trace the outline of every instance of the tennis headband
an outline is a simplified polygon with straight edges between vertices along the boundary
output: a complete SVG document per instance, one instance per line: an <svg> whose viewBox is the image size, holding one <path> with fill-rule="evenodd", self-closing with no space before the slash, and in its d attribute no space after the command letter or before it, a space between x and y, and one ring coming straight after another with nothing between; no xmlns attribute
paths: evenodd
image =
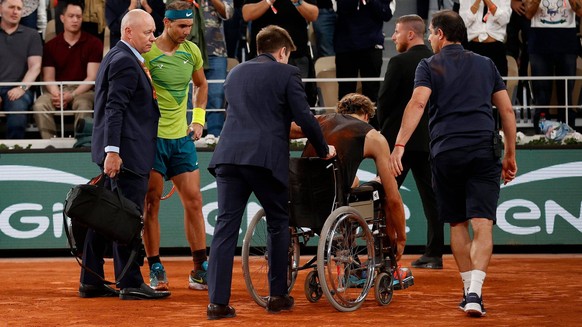
<svg viewBox="0 0 582 327"><path fill-rule="evenodd" d="M171 20L184 19L192 19L193 17L193 12L190 8L185 10L166 10L165 13L165 17Z"/></svg>

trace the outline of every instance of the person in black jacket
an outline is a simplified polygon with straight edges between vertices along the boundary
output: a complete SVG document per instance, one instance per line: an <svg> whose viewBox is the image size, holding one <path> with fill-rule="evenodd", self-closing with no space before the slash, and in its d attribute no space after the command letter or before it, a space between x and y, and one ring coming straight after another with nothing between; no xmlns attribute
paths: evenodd
<svg viewBox="0 0 582 327"><path fill-rule="evenodd" d="M161 35L164 29L163 19L165 14L165 5L163 0L130 0L128 5L128 0L106 0L105 10L106 22L110 31L110 47L113 48L121 38L121 22L126 13L133 9L140 8L149 13L154 20L156 28L154 32L154 36L158 36Z"/></svg>
<svg viewBox="0 0 582 327"><path fill-rule="evenodd" d="M156 148L156 138L160 113L152 84L148 72L144 67L142 53L149 51L155 39L153 33L155 25L151 16L143 10L136 9L129 12L122 21L122 39L104 58L98 72L95 83L95 96L94 123L92 137L92 159L109 178L105 182L105 186L111 189L117 188L143 212L144 201L147 189L149 174L153 165ZM83 254L83 265L89 269L82 269L80 278L79 297L86 298L119 296L121 300L142 299L161 299L169 296L170 292L155 291L144 283L137 260L131 261L125 274L116 284L122 290L117 292L103 284L104 268L103 253L107 239L92 229L88 229ZM113 251L115 273L119 277L130 258L130 246L113 243Z"/></svg>
<svg viewBox="0 0 582 327"><path fill-rule="evenodd" d="M394 150L396 137L400 128L404 110L413 92L415 71L418 64L422 59L432 56L432 51L424 44L424 38L426 27L423 19L417 15L405 15L398 18L392 39L396 45L396 49L400 54L390 59L384 80L379 93L377 113L381 132L386 138L391 148ZM403 173L396 178L399 187L402 185L409 171L412 171L420 196L427 221L427 244L424 254L417 260L411 263L413 267L420 268L443 269L442 259L444 240L444 225L438 218L435 196L431 184L432 176L429 161L428 115L425 111L420 122L407 145L407 149L402 160L404 168Z"/></svg>
<svg viewBox="0 0 582 327"><path fill-rule="evenodd" d="M208 168L216 177L218 200L218 213L209 255L207 282L210 303L207 308L207 319L233 318L236 314L234 308L228 305L230 300L234 257L242 216L250 196L253 192L265 210L269 234L268 240L270 296L267 302L267 312L276 312L291 309L295 300L288 294L287 281L287 253L290 242L288 200L289 164L289 140L291 121L295 121L315 147L318 157L329 158L335 156L335 148L327 144L318 123L311 112L298 68L287 64L291 53L296 49L290 35L281 26L269 25L257 34L257 57L233 68L224 83L226 99L229 105L224 127Z"/></svg>

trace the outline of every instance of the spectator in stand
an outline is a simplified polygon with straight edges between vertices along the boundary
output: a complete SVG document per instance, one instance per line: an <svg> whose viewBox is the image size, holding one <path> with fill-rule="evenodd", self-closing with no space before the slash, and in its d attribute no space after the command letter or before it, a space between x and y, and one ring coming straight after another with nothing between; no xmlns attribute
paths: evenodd
<svg viewBox="0 0 582 327"><path fill-rule="evenodd" d="M130 0L128 5L128 0L107 0L105 6L105 13L106 21L110 31L110 48L114 47L120 39L121 35L121 22L124 15L129 11L133 9L140 8L149 13L154 20L156 28L154 33L155 37L160 36L164 28L163 19L165 12L165 6L163 0Z"/></svg>
<svg viewBox="0 0 582 327"><path fill-rule="evenodd" d="M518 72L519 76L528 76L529 57L527 47L527 43L530 26L530 20L525 15L525 6L522 0L511 0L512 13L507 28L507 37L506 42L507 54L515 58L518 68ZM523 88L527 88L527 94L529 94L529 81L520 80L518 83L517 94L521 95ZM517 97L518 101L523 102L523 97ZM520 103L524 105L528 103Z"/></svg>
<svg viewBox="0 0 582 327"><path fill-rule="evenodd" d="M94 36L81 30L84 6L82 2L69 2L60 17L64 27L64 31L45 44L43 53L42 74L44 82L67 81L94 81L102 58L103 48L102 42ZM34 116L42 138L47 139L54 138L57 132L53 112L57 109L80 111L86 111L75 114L75 127L81 118L92 116L94 98L93 85L88 84L72 85L65 85L61 91L59 85L53 84L48 84L44 94L37 99L33 106Z"/></svg>
<svg viewBox="0 0 582 327"><path fill-rule="evenodd" d="M28 111L33 101L34 95L30 88L30 83L34 82L40 73L42 58L42 42L40 36L36 30L21 25L20 21L23 8L23 0L0 0L0 14L2 18L0 22L0 81L7 82L25 83L22 85L0 86L0 105L2 111ZM6 139L23 139L28 118L27 114L9 114L6 120Z"/></svg>
<svg viewBox="0 0 582 327"><path fill-rule="evenodd" d="M235 58L240 62L246 61L246 54L244 58L242 53L248 53L246 49L246 35L247 25L242 16L242 7L244 3L244 0L234 0L233 4L234 8L233 16L229 19L223 22L225 40L227 52L227 56L230 58Z"/></svg>
<svg viewBox="0 0 582 327"><path fill-rule="evenodd" d="M296 51L292 52L288 64L298 67L302 78L315 77L314 65L308 44L307 24L316 20L318 16L319 11L315 0L246 0L242 10L244 21L251 22L250 45L249 60L257 56L256 36L262 28L271 25L276 25L281 27L289 33L296 47ZM315 83L304 83L308 98L308 102L311 106L315 105L317 98L317 91Z"/></svg>
<svg viewBox="0 0 582 327"><path fill-rule="evenodd" d="M208 80L223 80L226 78L227 64L227 55L225 39L222 27L222 22L229 19L233 16L234 9L232 0L205 0L203 5L206 47L208 55L208 68L204 69L204 73ZM208 83L208 100L206 108L206 121L207 133L219 137L224 123L225 115L224 111L212 111L224 108L224 89L222 83Z"/></svg>
<svg viewBox="0 0 582 327"><path fill-rule="evenodd" d="M314 59L327 56L334 56L335 52L333 43L337 17L334 6L335 0L317 0L317 6L319 10L318 18L312 24L316 37L315 54Z"/></svg>
<svg viewBox="0 0 582 327"><path fill-rule="evenodd" d="M106 3L110 3L110 0L72 0L84 3L83 19L82 30L91 34L99 38L103 43L104 37L104 31L106 24L105 11ZM62 23L59 18L66 6L70 0L55 0L56 5L55 10L55 28L57 34L63 32L64 28Z"/></svg>
<svg viewBox="0 0 582 327"><path fill-rule="evenodd" d="M576 65L577 57L580 52L580 42L577 35L576 16L582 16L582 0L555 1L525 0L525 16L531 20L528 44L529 57L531 65L531 76L576 76ZM534 80L532 83L534 103L537 107L549 105L552 93L553 80ZM572 106L572 92L575 80L569 80L567 84L568 98L563 97L565 93L563 80L558 80L556 84L556 92L559 106L563 106L567 103ZM566 110L559 109L557 119L574 127L575 113L573 109L568 109L568 118L566 122ZM539 124L540 115L542 111L549 118L549 108L537 108L535 112L533 121L536 132L540 133Z"/></svg>
<svg viewBox="0 0 582 327"><path fill-rule="evenodd" d="M23 9L20 24L37 30L40 34L44 34L44 30L46 29L47 21L47 0L23 0Z"/></svg>
<svg viewBox="0 0 582 327"><path fill-rule="evenodd" d="M459 14L463 19L467 29L468 42L465 47L466 49L490 58L495 64L501 76L507 76L508 70L505 42L507 26L511 16L511 9L510 0L461 0Z"/></svg>
<svg viewBox="0 0 582 327"><path fill-rule="evenodd" d="M357 0L337 0L337 21L334 38L336 73L337 78L377 78L381 76L382 60L382 55L384 47L384 38L383 29L384 23L391 19L395 10L396 2L392 0L361 1ZM380 82L362 82L362 93L368 97L373 103L377 101ZM339 82L338 94L339 99L350 93L355 93L357 88L357 82ZM370 119L370 124L377 129L379 128L377 118Z"/></svg>

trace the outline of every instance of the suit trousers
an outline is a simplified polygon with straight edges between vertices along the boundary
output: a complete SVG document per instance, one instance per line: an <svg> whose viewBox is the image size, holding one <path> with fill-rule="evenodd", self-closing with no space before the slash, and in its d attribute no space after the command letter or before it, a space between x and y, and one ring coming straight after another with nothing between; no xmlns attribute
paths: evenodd
<svg viewBox="0 0 582 327"><path fill-rule="evenodd" d="M103 278L104 275L104 254L108 240L103 236L97 233L93 229L89 229L85 241L83 255L83 264ZM123 171L118 175L116 183L125 197L137 204L142 212L148 183L148 176L139 176ZM118 288L138 287L144 282L140 270L137 260L134 260L129 267L124 277L118 283ZM121 245L114 241L113 246L114 270L116 276L119 276L129 259L132 248L126 245ZM94 285L99 285L103 283L98 277L82 268L80 281L85 284ZM112 188L109 178L105 183L105 187Z"/></svg>
<svg viewBox="0 0 582 327"><path fill-rule="evenodd" d="M52 95L45 91L45 93L36 100L33 106L35 120L42 138L47 139L53 138L57 133L56 129L55 118L60 120L60 117L54 111L59 110L52 103ZM92 113L94 101L94 91L89 91L84 93L77 95L65 110L70 112L71 108L74 112L79 111L87 111L87 112L75 114L74 127L76 128L79 119L92 116ZM69 86L64 88L64 91L72 92L77 86Z"/></svg>
<svg viewBox="0 0 582 327"><path fill-rule="evenodd" d="M437 205L435 195L432 186L432 174L429 159L430 153L422 151L405 151L402 159L403 171L401 175L395 178L399 188L403 183L409 171L411 170L422 202L424 212L427 222L427 244L425 250L424 255L428 257L442 257L443 253L444 239L444 223L439 219Z"/></svg>
<svg viewBox="0 0 582 327"><path fill-rule="evenodd" d="M218 214L210 250L208 270L208 290L210 303L227 305L230 301L233 266L233 262L243 214L251 193L254 193L265 211L268 231L267 247L269 254L269 279L271 296L280 296L288 294L287 283L288 248L290 243L288 202L288 185L282 183L274 178L270 170L261 167L240 165L221 164L216 167L216 173L218 200Z"/></svg>

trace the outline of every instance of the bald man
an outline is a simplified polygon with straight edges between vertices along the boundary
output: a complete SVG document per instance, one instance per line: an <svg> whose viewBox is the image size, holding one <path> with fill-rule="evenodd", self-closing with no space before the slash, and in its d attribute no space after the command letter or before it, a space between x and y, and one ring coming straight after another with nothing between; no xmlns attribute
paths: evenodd
<svg viewBox="0 0 582 327"><path fill-rule="evenodd" d="M152 168L156 149L156 139L158 122L160 114L149 73L144 67L142 54L150 50L154 41L155 24L153 18L146 12L140 9L136 9L127 13L122 20L121 28L122 38L108 53L103 60L98 72L95 84L95 96L94 125L92 139L92 159L108 177L104 185L109 188L116 187L143 212L143 206L150 172ZM81 272L79 295L83 298L119 296L121 300L142 299L159 299L169 296L170 292L155 291L145 284L137 261L130 259L131 249L141 246L141 240L136 240L132 246L113 243L113 252L116 280L120 292L103 284L103 250L108 240L90 228L86 238L83 254L83 261L85 268ZM119 275L128 265L126 274Z"/></svg>

